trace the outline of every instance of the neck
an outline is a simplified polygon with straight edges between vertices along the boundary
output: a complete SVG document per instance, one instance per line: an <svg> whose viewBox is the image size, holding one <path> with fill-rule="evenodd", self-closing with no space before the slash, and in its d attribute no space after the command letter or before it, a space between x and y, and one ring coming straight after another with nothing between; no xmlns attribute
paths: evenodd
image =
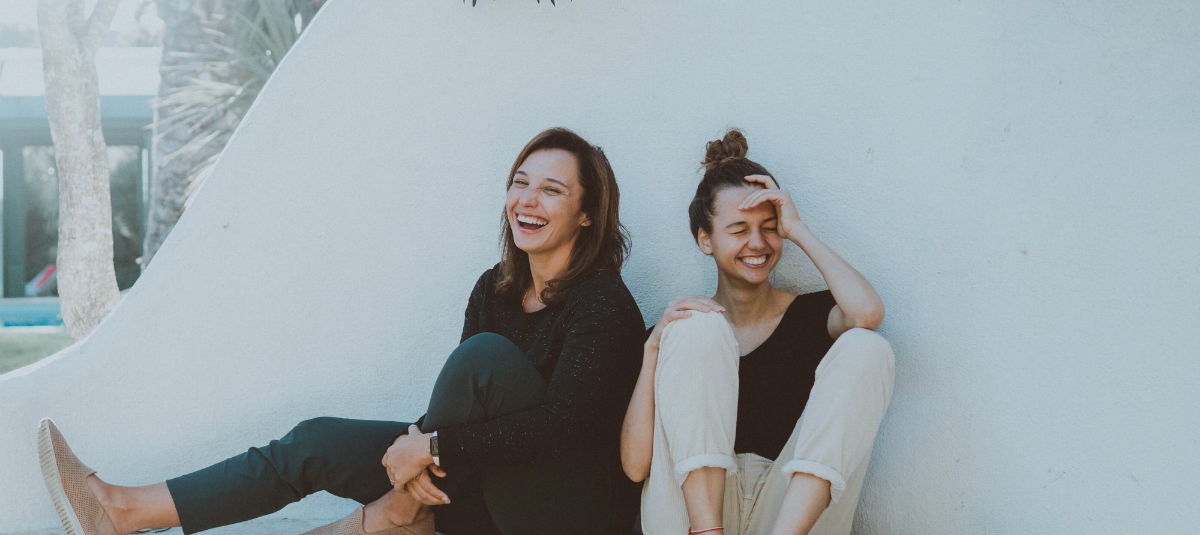
<svg viewBox="0 0 1200 535"><path fill-rule="evenodd" d="M555 254L528 256L532 282L532 289L535 299L540 300L541 293L547 286L548 281L562 276L568 269L570 257L570 249Z"/></svg>
<svg viewBox="0 0 1200 535"><path fill-rule="evenodd" d="M773 316L776 312L774 301L775 294L779 291L768 282L756 285L751 285L726 279L724 276L719 276L717 289L713 299L726 308L725 316L730 323L735 326L753 325L765 319Z"/></svg>

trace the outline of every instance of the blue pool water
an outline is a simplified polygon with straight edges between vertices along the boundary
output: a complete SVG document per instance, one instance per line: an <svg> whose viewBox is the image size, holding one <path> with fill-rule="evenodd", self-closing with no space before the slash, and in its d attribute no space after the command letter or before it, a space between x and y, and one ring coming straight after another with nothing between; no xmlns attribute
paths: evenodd
<svg viewBox="0 0 1200 535"><path fill-rule="evenodd" d="M0 299L0 327L31 326L57 326L62 325L61 311L59 301L53 298L17 298L15 299Z"/></svg>

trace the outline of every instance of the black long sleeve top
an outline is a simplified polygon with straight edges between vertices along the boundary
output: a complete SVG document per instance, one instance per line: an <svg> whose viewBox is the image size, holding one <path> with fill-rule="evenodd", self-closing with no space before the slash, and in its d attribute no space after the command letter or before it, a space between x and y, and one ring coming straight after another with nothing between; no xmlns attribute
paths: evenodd
<svg viewBox="0 0 1200 535"><path fill-rule="evenodd" d="M476 467L530 462L582 447L618 448L620 425L639 371L644 328L641 313L618 272L596 271L577 283L562 300L534 313L525 313L520 302L500 299L495 291L498 266L484 272L475 285L466 310L462 341L479 332L493 332L506 337L519 347L548 382L541 405L479 423L456 425L439 429L441 464L448 472L463 466Z"/></svg>

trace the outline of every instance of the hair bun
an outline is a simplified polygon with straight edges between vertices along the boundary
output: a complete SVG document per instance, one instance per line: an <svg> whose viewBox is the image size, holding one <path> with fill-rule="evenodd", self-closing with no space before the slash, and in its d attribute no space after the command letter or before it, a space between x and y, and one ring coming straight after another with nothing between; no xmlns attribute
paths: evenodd
<svg viewBox="0 0 1200 535"><path fill-rule="evenodd" d="M722 139L708 142L706 148L706 154L702 164L708 170L733 161L744 159L748 151L748 142L741 131L735 128L729 130Z"/></svg>

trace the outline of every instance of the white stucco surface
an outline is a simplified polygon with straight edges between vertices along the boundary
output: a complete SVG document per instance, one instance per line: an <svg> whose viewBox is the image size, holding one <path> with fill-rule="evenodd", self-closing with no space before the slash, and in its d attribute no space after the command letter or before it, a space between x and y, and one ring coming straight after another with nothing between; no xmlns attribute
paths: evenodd
<svg viewBox="0 0 1200 535"><path fill-rule="evenodd" d="M1200 392L1200 309L1200 231L1195 204L1200 195L1200 4L1185 1L1081 4L1022 1L993 5L936 1L895 3L594 1L464 2L331 1L277 72L179 226L122 304L90 338L41 363L0 378L0 533L53 527L54 514L37 472L34 431L39 417L53 415L84 459L115 483L147 483L196 468L284 434L298 420L318 415L402 419L419 416L441 361L457 341L464 302L478 273L494 263L504 175L525 140L548 125L567 125L607 150L623 190L622 215L634 238L625 277L649 322L672 295L711 292L715 270L691 244L685 214L705 142L734 125L746 130L754 157L778 175L812 228L876 284L889 309L883 329L897 352L896 396L879 437L855 527L862 533L1035 532L1189 532L1200 526ZM320 497L283 510L281 516L322 521L345 514L349 503ZM779 275L791 288L818 289L820 279L794 248Z"/></svg>

